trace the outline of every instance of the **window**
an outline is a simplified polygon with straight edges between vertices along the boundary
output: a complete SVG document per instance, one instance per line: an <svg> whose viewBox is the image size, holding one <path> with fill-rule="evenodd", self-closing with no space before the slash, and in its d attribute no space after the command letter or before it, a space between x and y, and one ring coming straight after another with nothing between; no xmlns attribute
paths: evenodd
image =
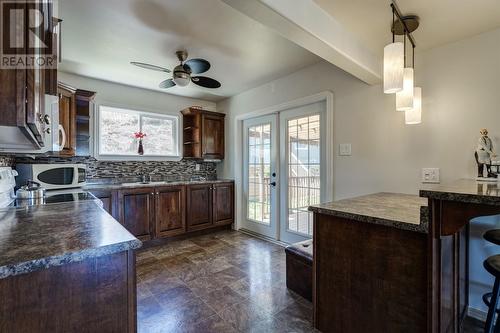
<svg viewBox="0 0 500 333"><path fill-rule="evenodd" d="M100 106L98 117L98 151L99 155L118 156L138 156L138 140L134 136L134 132L142 132L147 135L143 140L144 156L165 157L177 157L179 152L178 145L178 117L137 111L105 106Z"/></svg>

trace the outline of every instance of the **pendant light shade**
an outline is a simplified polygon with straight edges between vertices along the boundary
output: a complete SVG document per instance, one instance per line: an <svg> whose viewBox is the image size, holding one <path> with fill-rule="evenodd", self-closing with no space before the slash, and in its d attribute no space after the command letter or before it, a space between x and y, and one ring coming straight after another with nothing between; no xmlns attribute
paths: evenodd
<svg viewBox="0 0 500 333"><path fill-rule="evenodd" d="M414 90L414 106L412 109L405 112L405 123L409 125L414 124L420 124L421 122L422 106L422 92L420 87L415 87Z"/></svg>
<svg viewBox="0 0 500 333"><path fill-rule="evenodd" d="M413 68L404 68L403 90L396 93L396 111L405 111L413 109L414 89L414 73Z"/></svg>
<svg viewBox="0 0 500 333"><path fill-rule="evenodd" d="M388 45L384 47L384 93L389 94L395 93L401 91L403 88L403 81L404 59L404 44L400 42L395 42Z"/></svg>

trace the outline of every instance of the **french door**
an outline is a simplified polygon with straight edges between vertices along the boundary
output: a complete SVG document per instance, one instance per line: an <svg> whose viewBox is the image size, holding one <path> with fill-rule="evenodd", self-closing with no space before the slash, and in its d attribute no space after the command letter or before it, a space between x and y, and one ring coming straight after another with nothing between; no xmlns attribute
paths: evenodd
<svg viewBox="0 0 500 333"><path fill-rule="evenodd" d="M312 236L312 214L306 209L311 205L320 203L325 196L326 189L320 185L326 183L326 175L324 166L326 158L325 139L325 102L319 102L270 115L251 119L244 121L244 192L246 217L241 227L277 240L292 243L307 239Z"/></svg>
<svg viewBox="0 0 500 333"><path fill-rule="evenodd" d="M277 114L252 119L244 121L244 180L245 206L246 217L243 222L243 227L249 230L274 239L278 239L278 212L277 191L278 151Z"/></svg>

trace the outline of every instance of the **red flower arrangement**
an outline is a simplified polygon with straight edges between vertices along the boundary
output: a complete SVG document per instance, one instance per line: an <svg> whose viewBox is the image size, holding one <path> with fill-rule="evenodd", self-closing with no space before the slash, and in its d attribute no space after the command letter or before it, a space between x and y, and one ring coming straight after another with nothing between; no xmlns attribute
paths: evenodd
<svg viewBox="0 0 500 333"><path fill-rule="evenodd" d="M145 133L141 132L135 132L134 135L135 138L138 139L142 139L147 136Z"/></svg>

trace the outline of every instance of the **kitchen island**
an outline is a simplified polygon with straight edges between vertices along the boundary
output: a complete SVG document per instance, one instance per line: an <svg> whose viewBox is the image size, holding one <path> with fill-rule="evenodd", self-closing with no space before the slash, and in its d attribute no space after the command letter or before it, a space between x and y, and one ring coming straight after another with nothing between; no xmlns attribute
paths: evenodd
<svg viewBox="0 0 500 333"><path fill-rule="evenodd" d="M105 211L98 202L90 200L0 210L0 332L136 332L135 259L134 249L139 248L142 244Z"/></svg>
<svg viewBox="0 0 500 333"><path fill-rule="evenodd" d="M315 327L324 332L425 332L427 325L428 282L427 263L428 208L426 200L414 195L387 193L379 193L365 196L312 206L308 209L314 212L313 249L313 302Z"/></svg>
<svg viewBox="0 0 500 333"><path fill-rule="evenodd" d="M380 193L309 207L314 214L313 302L315 327L323 331L358 332L463 332L463 321L468 311L469 279L469 230L471 220L476 217L500 214L500 185L496 183L479 183L474 180L461 180L450 183L425 186L420 192L420 197L412 195Z"/></svg>

